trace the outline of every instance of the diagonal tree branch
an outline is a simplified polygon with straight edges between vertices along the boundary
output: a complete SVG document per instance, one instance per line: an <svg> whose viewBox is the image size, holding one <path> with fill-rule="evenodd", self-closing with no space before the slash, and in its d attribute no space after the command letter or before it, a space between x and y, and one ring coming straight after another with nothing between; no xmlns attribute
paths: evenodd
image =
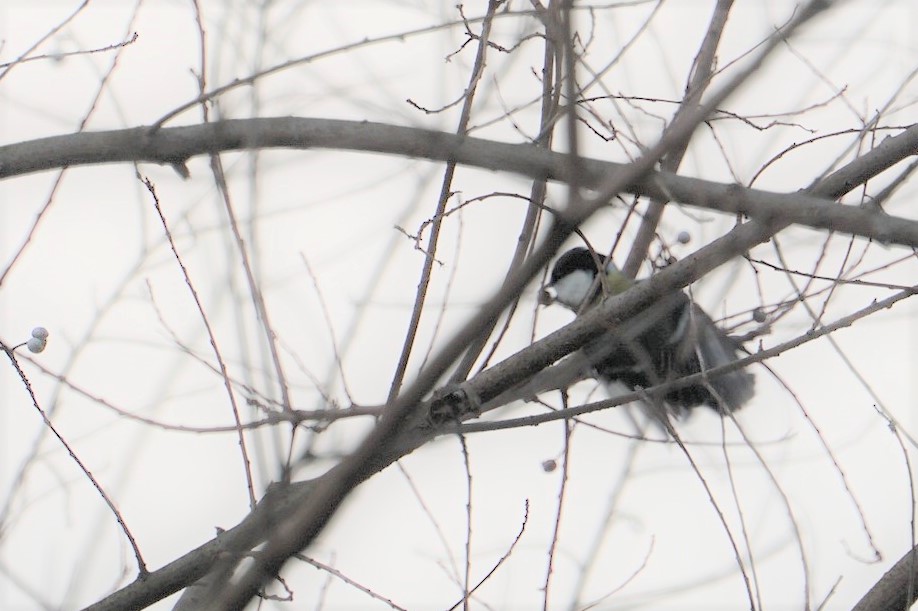
<svg viewBox="0 0 918 611"><path fill-rule="evenodd" d="M710 23L700 49L694 60L691 73L684 100L677 111L674 121L690 110L697 110L702 96L710 83L716 60L716 51L734 0L718 0ZM653 198L642 220L627 258L622 268L623 273L631 278L635 278L655 235L667 201L661 198ZM689 144L687 140L682 145L671 150L661 161L661 168L666 171L676 172L681 163Z"/></svg>
<svg viewBox="0 0 918 611"><path fill-rule="evenodd" d="M918 599L918 589L915 585L918 581L918 547L911 549L894 565L883 576L861 599L853 608L853 611L907 611Z"/></svg>

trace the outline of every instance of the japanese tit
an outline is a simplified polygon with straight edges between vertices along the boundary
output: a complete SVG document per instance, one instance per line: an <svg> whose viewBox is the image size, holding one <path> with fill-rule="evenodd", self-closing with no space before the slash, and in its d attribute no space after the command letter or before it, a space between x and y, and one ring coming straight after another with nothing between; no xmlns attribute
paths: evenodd
<svg viewBox="0 0 918 611"><path fill-rule="evenodd" d="M599 337L585 348L598 379L607 382L620 382L630 389L645 388L711 369L737 360L740 344L716 326L710 317L683 292L678 292L669 298L661 300ZM606 266L604 279L598 282L596 277L603 257L584 248L573 248L565 253L555 262L548 284L540 297L542 305L557 302L576 313L598 304L604 293L614 295L623 292L634 283L611 264ZM737 410L753 396L754 375L741 369L699 381L689 386L670 391L664 397L665 408L675 415L682 415L692 408L704 404L721 413Z"/></svg>

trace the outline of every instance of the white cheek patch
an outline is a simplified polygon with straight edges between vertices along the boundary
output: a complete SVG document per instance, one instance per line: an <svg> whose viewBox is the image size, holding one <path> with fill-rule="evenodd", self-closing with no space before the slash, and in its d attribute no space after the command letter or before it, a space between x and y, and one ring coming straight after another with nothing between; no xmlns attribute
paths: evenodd
<svg viewBox="0 0 918 611"><path fill-rule="evenodd" d="M557 280L553 286L555 295L554 296L555 300L571 309L577 310L586 299L594 282L595 276L584 270L576 270Z"/></svg>

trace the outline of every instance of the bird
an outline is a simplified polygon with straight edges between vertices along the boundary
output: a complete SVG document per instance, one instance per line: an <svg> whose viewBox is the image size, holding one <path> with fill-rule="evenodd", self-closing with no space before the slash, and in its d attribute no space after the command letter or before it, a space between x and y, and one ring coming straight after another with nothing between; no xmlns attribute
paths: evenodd
<svg viewBox="0 0 918 611"><path fill-rule="evenodd" d="M596 377L605 382L618 382L634 391L702 372L736 361L742 345L715 325L712 319L681 290L668 298L660 300L614 328L607 331L584 347ZM637 282L626 276L611 263L606 263L604 277L596 279L605 259L589 248L576 247L567 251L556 260L539 300L544 306L556 303L578 313L594 308L605 295L618 295ZM754 390L754 375L743 368L700 380L690 385L668 391L663 396L663 405L668 413L678 416L686 415L694 408L706 405L722 415L738 410L752 398Z"/></svg>

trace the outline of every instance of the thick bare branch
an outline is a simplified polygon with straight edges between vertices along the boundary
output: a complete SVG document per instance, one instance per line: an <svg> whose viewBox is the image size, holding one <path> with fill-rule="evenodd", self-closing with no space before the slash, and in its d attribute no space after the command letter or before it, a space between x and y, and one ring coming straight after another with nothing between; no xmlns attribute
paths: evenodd
<svg viewBox="0 0 918 611"><path fill-rule="evenodd" d="M570 165L565 155L527 144L511 144L429 130L376 123L307 118L283 117L225 121L200 125L162 129L150 136L147 128L82 133L46 138L0 147L0 179L55 168L90 164L145 161L183 167L188 158L213 152L260 148L321 148L384 153L440 161L452 160L461 164L569 183ZM865 167L844 177L851 183L830 186L817 194L784 194L674 175L666 172L652 172L627 183L622 191L703 208L745 214L765 222L778 221L849 233L889 243L918 247L918 221L892 216L875 209L835 205L823 198L835 199L868 176L876 176L874 167ZM876 149L898 160L918 153L918 125L913 125L897 136L885 139ZM582 158L579 179L585 187L596 187L609 176L625 169L625 164ZM873 154L870 162L888 168L883 155Z"/></svg>
<svg viewBox="0 0 918 611"><path fill-rule="evenodd" d="M906 553L864 596L854 607L852 611L904 611L910 608L918 599L918 548L913 548Z"/></svg>

